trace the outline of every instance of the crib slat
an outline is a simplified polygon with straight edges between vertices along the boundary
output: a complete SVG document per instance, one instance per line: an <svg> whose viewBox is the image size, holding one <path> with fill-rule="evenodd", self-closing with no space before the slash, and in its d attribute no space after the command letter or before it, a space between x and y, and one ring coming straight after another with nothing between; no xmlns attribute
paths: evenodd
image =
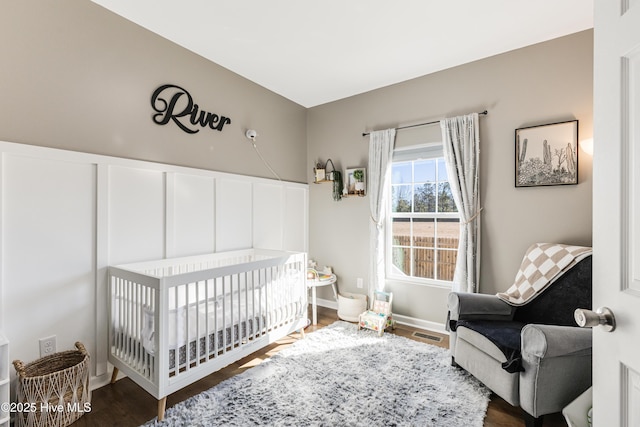
<svg viewBox="0 0 640 427"><path fill-rule="evenodd" d="M217 279L213 279L213 296L212 294L213 301L213 311L212 318L211 335L213 340L213 344L211 352L216 358L219 350L219 341L220 343L218 332L220 330L220 326L218 320L219 316L218 281Z"/></svg>
<svg viewBox="0 0 640 427"><path fill-rule="evenodd" d="M222 352L226 354L227 344L227 323L226 319L227 305L226 296L225 298L226 292L226 284L228 276L222 277L222 341Z"/></svg>
<svg viewBox="0 0 640 427"><path fill-rule="evenodd" d="M138 346L140 342L139 315L139 286L136 282L132 287L132 297L131 310L133 329L132 338L132 361L133 365L137 367L138 363L138 354L139 356Z"/></svg>
<svg viewBox="0 0 640 427"><path fill-rule="evenodd" d="M176 314L173 319L174 327L174 334L168 337L169 343L173 343L174 350L174 359L173 368L170 367L170 374L174 374L178 371L180 364L180 350L177 344L177 332L179 329L179 317L176 312L177 310L179 295L179 287L177 286L173 288L174 301L169 303L169 311L173 310ZM171 329L170 327L166 334L170 333Z"/></svg>
<svg viewBox="0 0 640 427"><path fill-rule="evenodd" d="M191 330L191 319L190 312L191 308L189 294L189 290L192 284L190 283L183 286L184 290L184 318L183 331L185 354L185 358L184 371L188 371L190 369L191 359L191 338L190 334ZM181 341L177 344L182 347L183 341ZM180 303L179 306L183 306Z"/></svg>
<svg viewBox="0 0 640 427"><path fill-rule="evenodd" d="M238 275L234 274L229 277L230 283L230 326L229 324L230 337L229 350L232 350L235 346L237 338L236 330L237 300L236 286L237 284L237 276Z"/></svg>
<svg viewBox="0 0 640 427"><path fill-rule="evenodd" d="M249 324L249 300L248 277L248 273L244 271L243 275L244 279L244 291L245 301L244 308L245 306L244 321L244 342L248 342L249 340L250 327Z"/></svg>
<svg viewBox="0 0 640 427"><path fill-rule="evenodd" d="M126 287L126 300L127 302L125 310L126 315L125 320L127 325L129 325L127 332L128 339L126 340L125 349L125 353L129 362L131 361L131 342L132 338L131 321L131 299L132 287L130 281Z"/></svg>

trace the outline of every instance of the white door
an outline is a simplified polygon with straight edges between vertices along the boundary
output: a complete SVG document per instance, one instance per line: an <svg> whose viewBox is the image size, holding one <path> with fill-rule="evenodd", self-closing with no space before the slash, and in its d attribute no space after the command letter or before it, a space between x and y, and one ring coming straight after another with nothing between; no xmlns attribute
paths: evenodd
<svg viewBox="0 0 640 427"><path fill-rule="evenodd" d="M596 427L621 426L640 427L640 0L596 0L594 20L594 127L593 244L594 250L593 301L594 307L609 307L616 317L617 327L611 334L600 326L593 329L594 347L594 423Z"/></svg>

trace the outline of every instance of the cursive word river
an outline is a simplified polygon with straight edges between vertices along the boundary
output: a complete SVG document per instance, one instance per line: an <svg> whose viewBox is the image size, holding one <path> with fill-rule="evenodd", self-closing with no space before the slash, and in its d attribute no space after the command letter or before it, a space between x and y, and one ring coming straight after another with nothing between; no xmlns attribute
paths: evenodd
<svg viewBox="0 0 640 427"><path fill-rule="evenodd" d="M199 108L198 104L195 104L190 94L184 89L175 85L167 84L159 87L153 92L151 99L151 104L156 114L153 114L153 121L159 125L166 125L169 121L173 121L177 126L185 132L192 134L199 132L198 126L205 128L208 127L213 130L222 131L225 124L231 124L231 119L227 117L208 112Z"/></svg>

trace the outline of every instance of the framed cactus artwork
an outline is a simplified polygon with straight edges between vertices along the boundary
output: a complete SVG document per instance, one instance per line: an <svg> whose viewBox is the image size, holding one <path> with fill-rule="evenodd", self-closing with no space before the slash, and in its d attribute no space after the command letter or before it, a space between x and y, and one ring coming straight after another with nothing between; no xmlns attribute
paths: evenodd
<svg viewBox="0 0 640 427"><path fill-rule="evenodd" d="M515 187L524 187L578 184L578 120L567 121L515 129Z"/></svg>

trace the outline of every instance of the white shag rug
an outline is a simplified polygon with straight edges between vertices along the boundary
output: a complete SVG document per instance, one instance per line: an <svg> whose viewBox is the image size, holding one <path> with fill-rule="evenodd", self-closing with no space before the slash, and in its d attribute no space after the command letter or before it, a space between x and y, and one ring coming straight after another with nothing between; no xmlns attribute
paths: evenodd
<svg viewBox="0 0 640 427"><path fill-rule="evenodd" d="M489 400L490 391L464 371L451 366L449 351L438 347L387 333L380 337L375 332L367 330L358 331L356 325L339 321L297 341L288 348L260 364L168 409L164 421L151 420L145 426L411 426L482 427Z"/></svg>

